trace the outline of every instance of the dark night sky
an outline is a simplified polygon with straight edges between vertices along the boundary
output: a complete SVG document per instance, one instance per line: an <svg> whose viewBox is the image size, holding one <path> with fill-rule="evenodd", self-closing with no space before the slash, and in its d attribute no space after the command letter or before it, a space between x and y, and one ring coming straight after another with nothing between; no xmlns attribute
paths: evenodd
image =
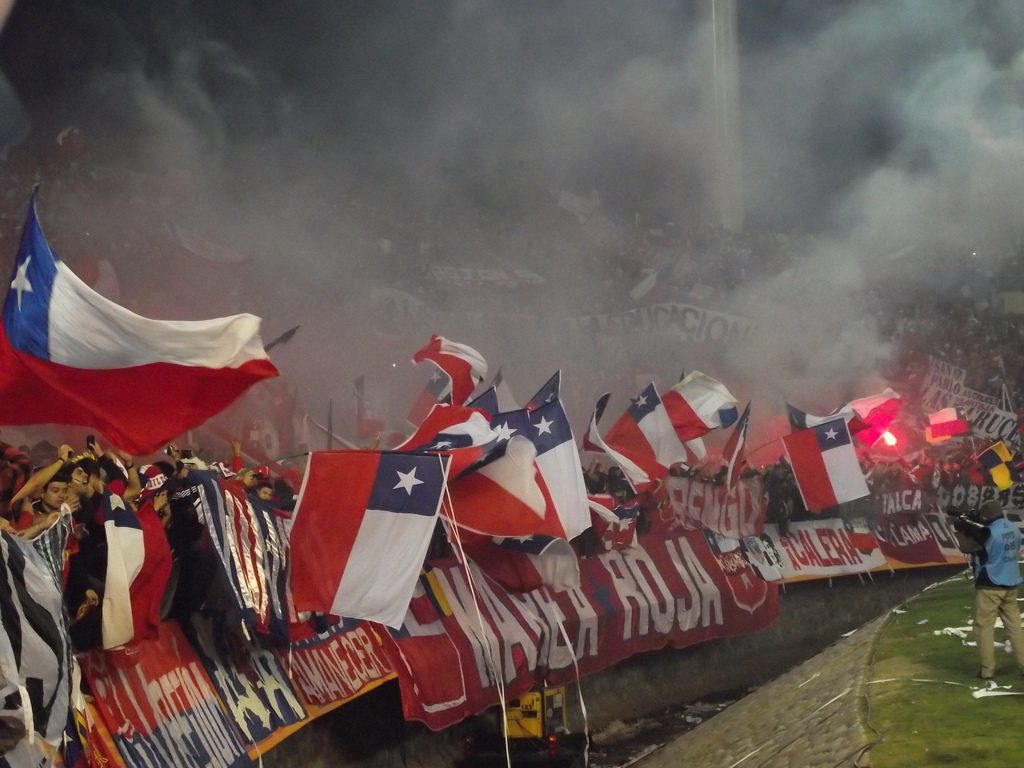
<svg viewBox="0 0 1024 768"><path fill-rule="evenodd" d="M598 194L605 209L625 221L654 226L673 220L684 233L706 222L707 62L695 2L586 0L305 1L301 3L162 0L19 0L0 38L0 64L44 135L72 123L82 128L96 157L156 177L184 168L197 183L187 216L256 259L261 276L287 277L309 306L325 306L361 292L352 255L380 237L410 242L452 216L485 231L486 245L464 244L469 259L493 246L507 259L547 239L547 218L558 190ZM1018 0L739 0L743 178L748 225L753 231L811 231L819 234L813 251L793 253L794 272L759 286L741 286L721 305L778 332L717 362L779 392L873 370L880 350L863 296L886 255L913 245L916 254L979 254L963 268L979 272L997 267L1019 235L1024 193L1024 7ZM309 377L351 381L361 370L328 371L309 362L337 338L373 357L375 344L321 315L286 350ZM554 245L536 266L571 278L557 289L601 303L604 290ZM465 339L499 359L526 358L522 342L499 323L485 339ZM542 382L570 351L551 339L527 379ZM917 264L922 290L933 290L935 268L924 258ZM691 367L666 354L666 376ZM304 319L288 305L281 329Z"/></svg>

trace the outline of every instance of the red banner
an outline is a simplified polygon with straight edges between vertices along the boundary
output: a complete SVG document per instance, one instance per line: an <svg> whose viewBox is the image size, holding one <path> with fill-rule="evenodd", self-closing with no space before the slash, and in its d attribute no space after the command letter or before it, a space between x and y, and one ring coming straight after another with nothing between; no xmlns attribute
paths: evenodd
<svg viewBox="0 0 1024 768"><path fill-rule="evenodd" d="M899 564L945 564L947 559L933 530L922 514L894 514L885 518L877 534L880 549L889 560Z"/></svg>
<svg viewBox="0 0 1024 768"><path fill-rule="evenodd" d="M704 528L724 536L735 538L760 535L764 531L765 507L762 481L758 478L742 479L731 492L725 486L684 477L668 477L669 501L678 519L688 528Z"/></svg>
<svg viewBox="0 0 1024 768"><path fill-rule="evenodd" d="M508 698L520 695L542 680L558 685L582 676L597 673L634 654L668 646L685 647L711 639L749 633L768 626L778 614L778 587L761 579L740 556L712 552L702 532L686 531L670 537L642 536L640 546L581 559L581 589L555 591L544 588L521 594L508 593L474 571L472 589L463 566L451 560L436 562L420 583L403 627L386 646L400 680L405 718L422 721L433 730L442 729L499 702L495 677L500 676Z"/></svg>
<svg viewBox="0 0 1024 768"><path fill-rule="evenodd" d="M228 719L198 658L176 623L162 622L157 640L145 640L111 651L90 651L79 656L83 672L92 690L96 703L128 768L154 768L158 766L235 768L251 764L234 724Z"/></svg>

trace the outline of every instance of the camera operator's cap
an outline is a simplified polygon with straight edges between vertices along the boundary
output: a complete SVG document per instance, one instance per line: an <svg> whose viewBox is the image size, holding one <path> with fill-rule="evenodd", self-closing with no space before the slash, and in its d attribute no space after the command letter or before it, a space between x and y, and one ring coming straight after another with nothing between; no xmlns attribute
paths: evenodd
<svg viewBox="0 0 1024 768"><path fill-rule="evenodd" d="M979 519L984 522L991 521L1003 516L1003 508L999 501L995 500L991 500L982 504L978 511Z"/></svg>

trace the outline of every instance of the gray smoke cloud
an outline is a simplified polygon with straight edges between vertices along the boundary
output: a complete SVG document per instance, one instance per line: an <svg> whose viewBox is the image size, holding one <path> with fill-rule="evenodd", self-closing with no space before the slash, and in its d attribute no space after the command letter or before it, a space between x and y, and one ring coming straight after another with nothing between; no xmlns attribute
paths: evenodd
<svg viewBox="0 0 1024 768"><path fill-rule="evenodd" d="M181 222L253 259L221 298L192 308L187 283L159 286L195 317L244 309L266 317L265 338L301 322L302 332L273 356L313 411L329 398L348 399L349 382L364 372L382 407L398 417L426 376L407 361L433 331L476 346L524 399L560 366L577 425L601 390L614 389L621 405L645 376L669 386L684 367L717 375L760 413L779 413L784 400L823 410L882 389L878 365L890 351L873 322L877 304L894 298L889 273L899 272L900 299L945 288L932 272L958 253L980 272L995 270L1018 237L1023 192L1024 10L1019 3L930 0L740 3L742 171L748 224L753 231L785 234L786 261L715 299L717 309L749 317L759 330L745 343L713 349L669 337L589 340L567 332L567 316L623 310L620 287L593 264L604 251L580 235L556 203L560 190L600 200L601 213L628 231L653 227L682 234L671 259L690 259L695 282L710 256L696 233L709 224L707 27L696 3L516 2L454 0L442 3L309 3L287 12L219 2L216 9L180 2L91 11L60 20L66 29L90 30L110 42L73 87L52 91L46 105L82 125L99 146L135 171L133 194L161 206L161 217ZM433 301L418 290L431 263L531 269L547 278L528 317L498 291ZM23 52L9 27L0 48ZM185 178L186 196L167 193L175 178Z"/></svg>

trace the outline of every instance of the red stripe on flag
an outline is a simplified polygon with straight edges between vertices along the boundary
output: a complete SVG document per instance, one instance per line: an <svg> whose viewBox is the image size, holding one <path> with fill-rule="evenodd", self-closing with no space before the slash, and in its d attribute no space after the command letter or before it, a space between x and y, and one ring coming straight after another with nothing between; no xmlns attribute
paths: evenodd
<svg viewBox="0 0 1024 768"><path fill-rule="evenodd" d="M782 439L806 507L812 511L820 510L837 505L837 500L820 449L815 429L807 429L792 433Z"/></svg>
<svg viewBox="0 0 1024 768"><path fill-rule="evenodd" d="M297 504L290 539L292 558L292 588L295 611L320 610L323 606L332 604L365 514L364 501L369 498L375 481L379 455L373 452L357 453L314 452L309 455L309 464L300 499Z"/></svg>
<svg viewBox="0 0 1024 768"><path fill-rule="evenodd" d="M268 359L251 360L236 368L208 368L161 362L118 369L81 369L43 360L14 349L4 333L0 333L0 416L7 425L55 423L93 427L117 447L136 455L145 455L161 448L171 439L202 423L228 406L251 385L262 379L277 376L277 370Z"/></svg>
<svg viewBox="0 0 1024 768"><path fill-rule="evenodd" d="M654 448L635 420L627 412L612 426L604 438L606 444L623 455L636 464L651 478L664 476L667 470L659 464L654 452Z"/></svg>

